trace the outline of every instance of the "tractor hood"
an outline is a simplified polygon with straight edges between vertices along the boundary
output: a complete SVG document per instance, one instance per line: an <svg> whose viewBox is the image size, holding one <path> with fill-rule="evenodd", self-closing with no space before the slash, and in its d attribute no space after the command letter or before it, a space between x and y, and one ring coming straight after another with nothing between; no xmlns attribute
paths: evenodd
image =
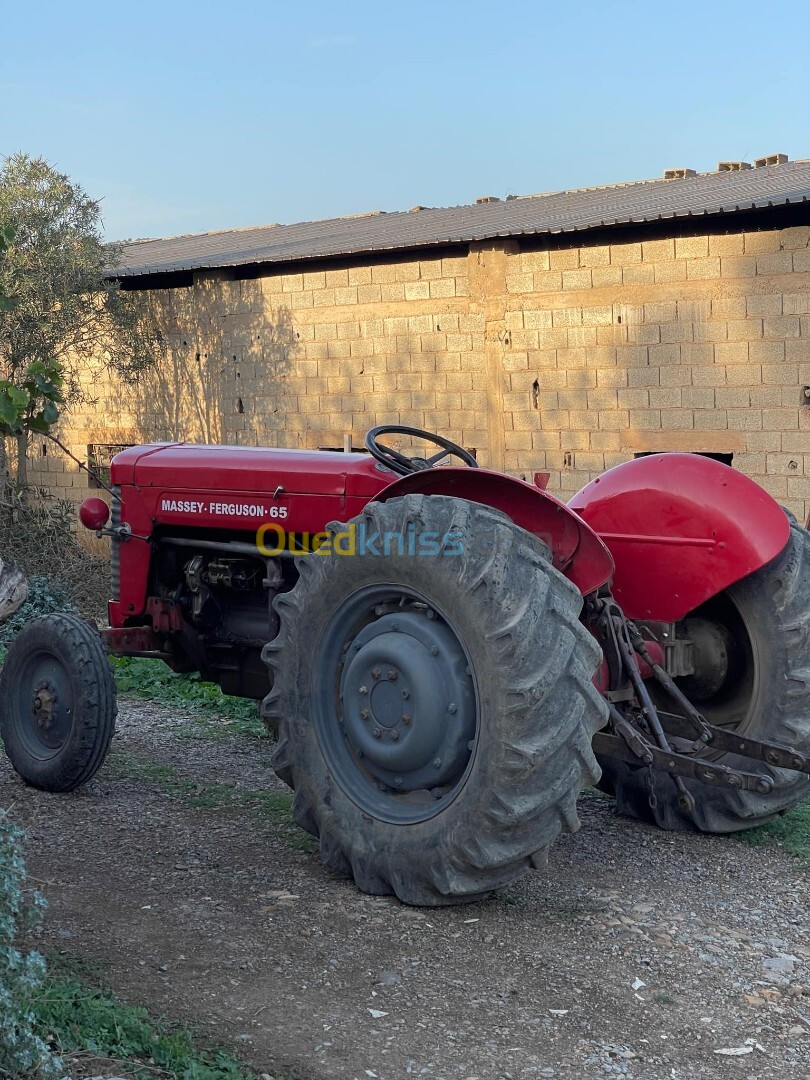
<svg viewBox="0 0 810 1080"><path fill-rule="evenodd" d="M375 462L369 455L326 451L305 451L276 448L229 446L212 446L184 443L164 443L134 447L117 454L111 465L111 483L166 491L179 490L271 493L280 486L289 494L372 496L396 479L395 475Z"/></svg>

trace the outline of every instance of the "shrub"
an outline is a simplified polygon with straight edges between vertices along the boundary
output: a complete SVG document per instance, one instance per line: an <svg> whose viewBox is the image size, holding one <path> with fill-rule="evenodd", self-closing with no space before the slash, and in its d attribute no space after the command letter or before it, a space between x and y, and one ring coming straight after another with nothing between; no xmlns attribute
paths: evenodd
<svg viewBox="0 0 810 1080"><path fill-rule="evenodd" d="M6 483L0 514L0 556L19 565L26 575L50 579L83 614L95 616L103 613L109 593L109 571L107 561L89 552L79 543L76 533L76 506L69 500L56 499L45 492L30 488L21 489Z"/></svg>
<svg viewBox="0 0 810 1080"><path fill-rule="evenodd" d="M65 589L48 578L36 575L29 578L28 583L29 590L27 599L19 609L4 623L0 627L0 648L7 648L25 624L38 616L55 612L76 612L76 606Z"/></svg>
<svg viewBox="0 0 810 1080"><path fill-rule="evenodd" d="M61 1074L61 1061L53 1056L48 1046L34 1031L35 1020L33 999L45 976L45 960L39 953L34 951L24 954L16 947L17 938L22 928L37 925L46 903L39 892L25 892L26 871L21 849L21 833L9 820L6 812L0 809L0 1077L21 1080L25 1077L55 1077Z"/></svg>

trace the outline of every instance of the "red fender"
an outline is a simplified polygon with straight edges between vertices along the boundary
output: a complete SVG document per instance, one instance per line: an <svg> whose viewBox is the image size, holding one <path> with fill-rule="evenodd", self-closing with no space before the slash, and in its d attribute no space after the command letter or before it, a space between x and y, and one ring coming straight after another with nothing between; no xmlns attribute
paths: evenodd
<svg viewBox="0 0 810 1080"><path fill-rule="evenodd" d="M718 593L770 562L786 547L791 530L784 511L758 484L732 468L704 456L668 452L624 462L594 480L573 497L570 504L604 541L615 559L614 595L629 618L659 621L677 621Z"/></svg>
<svg viewBox="0 0 810 1080"><path fill-rule="evenodd" d="M507 475L484 469L442 467L409 474L392 483L375 497L378 502L410 494L444 495L488 505L505 513L520 527L540 537L550 548L553 565L562 572L587 596L613 577L613 561L607 548L595 533L564 503L546 492Z"/></svg>

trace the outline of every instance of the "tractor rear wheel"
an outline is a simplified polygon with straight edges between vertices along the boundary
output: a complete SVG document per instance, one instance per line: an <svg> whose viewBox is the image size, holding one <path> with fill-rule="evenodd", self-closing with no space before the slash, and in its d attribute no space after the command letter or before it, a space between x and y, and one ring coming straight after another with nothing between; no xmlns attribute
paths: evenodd
<svg viewBox="0 0 810 1080"><path fill-rule="evenodd" d="M332 551L298 559L299 579L294 589L276 598L281 632L263 651L274 682L262 709L266 724L279 735L273 767L294 790L294 820L319 839L322 856L329 869L353 877L361 891L396 895L408 904L437 905L476 899L505 884L529 867L544 865L550 844L560 832L578 829L576 802L580 790L598 775L590 738L606 721L606 706L590 681L600 651L578 620L583 599L576 588L552 567L546 546L498 511L462 500L440 496L412 495L370 505L349 524L329 524Z"/></svg>
<svg viewBox="0 0 810 1080"><path fill-rule="evenodd" d="M0 734L11 764L25 782L44 791L61 792L72 790L89 780L104 762L114 730L116 711L116 689L110 665L97 630L74 615L57 613L39 617L26 625L11 644L0 677Z"/></svg>
<svg viewBox="0 0 810 1080"><path fill-rule="evenodd" d="M772 562L713 599L686 620L686 632L707 648L714 646L722 655L722 663L703 677L678 679L682 689L712 724L806 753L810 750L810 534L792 519L790 540L784 552ZM650 771L609 758L600 757L603 774L599 787L616 796L618 811L670 830L697 830L709 833L727 833L759 826L794 806L810 792L810 777L733 754L714 754L707 749L705 757L736 769L768 775L774 787L766 794L704 784L688 778L685 783L697 802L692 813L680 810L672 776L657 770L651 774L655 806L650 806Z"/></svg>

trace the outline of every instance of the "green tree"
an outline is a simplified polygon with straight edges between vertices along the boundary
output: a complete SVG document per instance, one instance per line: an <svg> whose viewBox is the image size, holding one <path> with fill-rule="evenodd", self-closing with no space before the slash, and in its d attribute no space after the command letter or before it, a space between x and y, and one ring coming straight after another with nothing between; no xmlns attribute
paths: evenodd
<svg viewBox="0 0 810 1080"><path fill-rule="evenodd" d="M61 410L92 402L92 384L106 368L132 380L162 354L162 341L141 293L123 291L107 275L120 261L121 249L102 240L100 206L80 186L39 158L18 154L6 158L0 174L0 221L5 227L0 265L0 295L11 299L0 304L0 471L8 477L7 438L16 442L16 481L21 487L27 483L26 450L31 433L50 430Z"/></svg>

